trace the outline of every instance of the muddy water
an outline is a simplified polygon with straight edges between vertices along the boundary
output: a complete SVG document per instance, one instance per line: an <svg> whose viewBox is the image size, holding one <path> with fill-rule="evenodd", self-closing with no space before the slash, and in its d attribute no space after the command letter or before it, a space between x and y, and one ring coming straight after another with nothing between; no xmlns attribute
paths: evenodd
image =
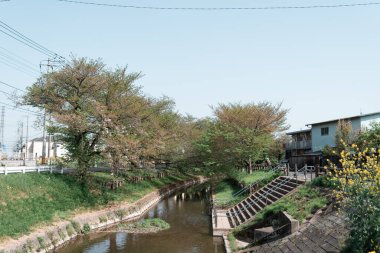
<svg viewBox="0 0 380 253"><path fill-rule="evenodd" d="M144 218L160 218L166 221L171 225L170 229L153 234L135 234L122 232L112 233L96 233L76 239L57 252L58 253L163 253L223 253L224 249L220 240L212 237L211 224L210 216L208 214L208 203L209 193L206 185L191 187L181 192L179 192L161 201L146 214Z"/></svg>

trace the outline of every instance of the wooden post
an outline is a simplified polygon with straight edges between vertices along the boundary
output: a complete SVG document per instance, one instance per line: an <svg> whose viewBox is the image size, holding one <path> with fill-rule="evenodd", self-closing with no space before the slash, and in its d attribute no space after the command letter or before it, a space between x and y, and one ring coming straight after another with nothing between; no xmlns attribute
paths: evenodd
<svg viewBox="0 0 380 253"><path fill-rule="evenodd" d="M320 171L320 167L318 163L315 168L315 173L316 173L315 177L319 177Z"/></svg>

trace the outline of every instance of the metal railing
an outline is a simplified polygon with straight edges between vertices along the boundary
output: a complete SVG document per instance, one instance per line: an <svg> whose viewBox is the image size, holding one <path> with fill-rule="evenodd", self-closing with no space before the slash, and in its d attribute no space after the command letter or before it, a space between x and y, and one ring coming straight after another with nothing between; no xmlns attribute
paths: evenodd
<svg viewBox="0 0 380 253"><path fill-rule="evenodd" d="M252 189L256 189L262 179L264 179L265 178L260 178L255 182L244 187L232 195L232 199L230 198L220 198L212 200L211 204L213 205L211 206L220 206L225 207L227 204L232 203L235 201L233 200L245 193L249 190L252 192ZM279 164L275 166L270 166L270 168L269 170L276 172L283 172L287 171L288 167L288 165L286 164Z"/></svg>
<svg viewBox="0 0 380 253"><path fill-rule="evenodd" d="M303 175L304 176L304 180L306 181L308 180L307 176L310 172L310 180L314 179L313 178L313 174L315 173L315 166L308 166L306 163L303 167L298 169L296 164L294 176L297 180L299 175Z"/></svg>
<svg viewBox="0 0 380 253"><path fill-rule="evenodd" d="M269 189L266 190L265 193L261 194L254 199L256 200L249 200L248 201L249 197L245 199L250 205L246 205L242 204L243 207L247 208L247 207L251 208L254 204L259 207L260 207L260 205L256 203L260 200L261 200L265 199L265 203L267 203L268 197L269 194L275 192L275 190L279 189L288 183L288 182L292 179L287 177L279 182L273 187ZM238 215L244 213L241 211L229 211L229 215L226 214L225 218L226 217L235 217ZM240 204L243 200L240 202L239 202ZM273 183L274 181L270 182ZM231 207L229 210L232 209Z"/></svg>

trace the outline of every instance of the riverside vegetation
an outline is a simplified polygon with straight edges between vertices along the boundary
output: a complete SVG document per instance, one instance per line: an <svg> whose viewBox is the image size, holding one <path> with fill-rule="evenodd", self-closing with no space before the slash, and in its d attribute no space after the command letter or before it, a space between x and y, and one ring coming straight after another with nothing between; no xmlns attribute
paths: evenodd
<svg viewBox="0 0 380 253"><path fill-rule="evenodd" d="M77 213L96 209L100 209L120 201L133 202L150 192L161 187L183 180L191 178L191 176L173 171L172 174L163 178L142 181L135 184L127 183L115 190L111 190L96 182L106 177L101 173L94 173L90 175L91 180L85 185L77 181L76 178L70 175L64 175L36 174L32 173L26 174L12 174L0 178L0 218L0 238L4 239L6 236L16 237L29 232L38 227L43 225L47 225L54 221L68 219Z"/></svg>

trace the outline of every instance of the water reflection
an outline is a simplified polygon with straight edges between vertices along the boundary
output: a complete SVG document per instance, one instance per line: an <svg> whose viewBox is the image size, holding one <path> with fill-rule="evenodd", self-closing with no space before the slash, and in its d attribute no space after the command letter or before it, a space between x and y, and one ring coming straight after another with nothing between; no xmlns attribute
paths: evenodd
<svg viewBox="0 0 380 253"><path fill-rule="evenodd" d="M207 200L209 192L205 186L196 186L190 188L183 192L178 193L160 202L145 215L145 218L153 218L157 217L165 220L171 225L170 229L153 234L133 234L121 232L115 233L95 233L88 236L82 237L71 243L64 248L58 251L58 253L120 253L124 252L133 253L220 253L224 252L221 241L212 237L211 232L210 219L208 212Z"/></svg>

